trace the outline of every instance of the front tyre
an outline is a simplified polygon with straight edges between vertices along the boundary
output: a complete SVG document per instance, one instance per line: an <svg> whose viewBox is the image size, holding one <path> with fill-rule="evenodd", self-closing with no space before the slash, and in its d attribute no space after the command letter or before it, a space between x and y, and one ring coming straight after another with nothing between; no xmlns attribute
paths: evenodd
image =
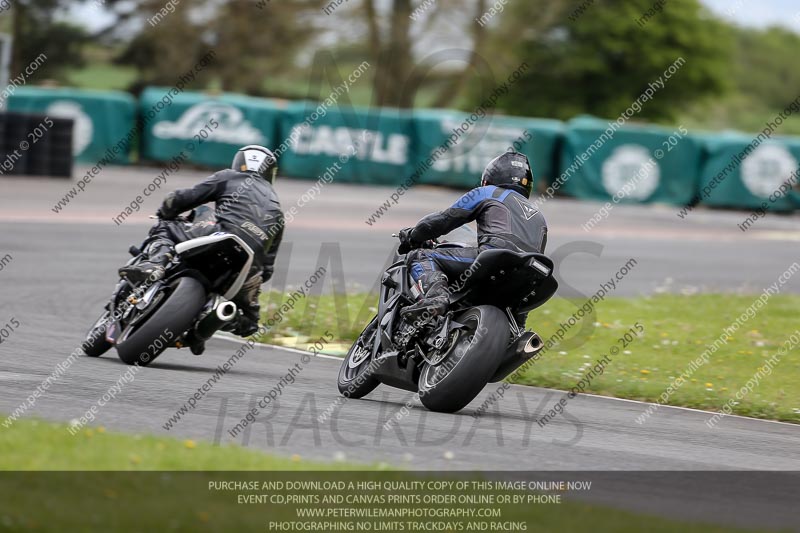
<svg viewBox="0 0 800 533"><path fill-rule="evenodd" d="M99 357L110 349L112 345L106 338L106 332L107 322L110 316L109 312L105 311L95 323L87 334L86 338L82 344L82 348L85 354L90 357Z"/></svg>
<svg viewBox="0 0 800 533"><path fill-rule="evenodd" d="M420 374L418 385L420 401L427 408L433 411L449 413L457 412L467 405L478 395L497 369L509 339L510 332L508 318L500 309L492 306L479 306L470 309L455 317L455 321L465 325L466 329L460 329L452 343L444 360L435 366L425 363Z"/></svg>
<svg viewBox="0 0 800 533"><path fill-rule="evenodd" d="M370 375L372 358L371 354L378 328L377 316L375 317L364 330L350 349L341 366L337 380L339 392L346 397L350 398L359 399L373 391L380 383L377 378Z"/></svg>
<svg viewBox="0 0 800 533"><path fill-rule="evenodd" d="M151 314L147 316L144 323L137 325L133 331L123 333L116 346L118 355L122 361L130 365L146 366L162 353L188 330L205 305L207 298L205 289L199 281L191 277L184 277L172 285L172 290Z"/></svg>

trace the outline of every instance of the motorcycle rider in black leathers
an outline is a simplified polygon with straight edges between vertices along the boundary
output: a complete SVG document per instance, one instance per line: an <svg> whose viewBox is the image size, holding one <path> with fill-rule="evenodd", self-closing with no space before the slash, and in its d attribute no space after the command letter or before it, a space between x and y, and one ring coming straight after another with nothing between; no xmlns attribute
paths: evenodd
<svg viewBox="0 0 800 533"><path fill-rule="evenodd" d="M137 285L149 277L158 278L158 271L163 272L175 253L174 244L219 232L233 233L243 239L255 253L249 276L234 300L241 312L227 329L240 336L246 337L258 331L260 286L271 278L283 231L283 215L273 184L277 170L277 159L270 150L262 146L250 145L237 150L230 169L221 170L192 188L178 190L168 194L157 213L161 220L149 231L149 236L141 247L146 257L144 261L119 269L120 276ZM191 224L176 219L180 214L212 201L216 203L214 212L204 206L197 209ZM192 352L202 353L204 346L192 346Z"/></svg>
<svg viewBox="0 0 800 533"><path fill-rule="evenodd" d="M421 300L403 309L401 315L413 320L421 316L439 316L446 313L449 305L448 279L456 280L469 269L482 251L494 248L508 249L518 252L544 253L547 239L547 226L544 217L529 201L533 179L530 163L525 155L514 151L508 151L490 161L482 174L481 185L465 194L448 209L428 215L419 221L415 227L402 230L399 235L401 242L398 252L407 255L412 277L417 283L423 295ZM435 249L423 249L427 242L450 232L462 225L476 220L478 235L478 247ZM527 314L523 312L515 317L520 328L524 328Z"/></svg>

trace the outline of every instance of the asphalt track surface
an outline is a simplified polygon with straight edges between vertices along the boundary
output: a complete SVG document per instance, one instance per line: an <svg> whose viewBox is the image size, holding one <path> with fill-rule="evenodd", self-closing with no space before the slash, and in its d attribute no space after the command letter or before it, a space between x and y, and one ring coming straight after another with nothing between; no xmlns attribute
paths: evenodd
<svg viewBox="0 0 800 533"><path fill-rule="evenodd" d="M304 458L388 464L406 468L437 470L595 471L610 470L741 470L800 471L800 428L794 425L727 416L712 430L705 425L709 413L662 406L644 425L634 422L647 405L636 402L582 395L570 401L564 414L541 429L534 421L562 397L562 392L515 385L477 421L470 415L496 387L491 385L459 415L431 414L415 403L400 423L387 431L383 426L412 396L383 386L364 399L345 402L328 421L319 424L318 417L339 398L335 383L339 361L317 356L304 365L295 382L242 433L233 438L228 432L302 358L300 352L259 346L247 354L168 432L163 425L240 345L240 341L214 339L202 357L171 349L144 370L99 412L97 423L112 430L235 443L283 455L298 454ZM127 246L141 241L160 199L148 197L139 213L118 227L111 221L153 178L158 170L108 169L58 215L50 209L73 184L63 180L8 178L0 179L0 258L11 255L0 271L0 324L14 318L21 325L0 347L0 412L11 413L77 347L114 286L116 268L126 260ZM745 234L735 227L745 213L697 210L681 221L672 207L616 207L609 218L588 234L580 227L600 205L555 199L542 206L550 225L549 253L563 257L559 274L564 296L590 295L632 256L639 264L618 286L614 295L709 291L760 293L797 259L798 217L769 216ZM391 193L393 189L331 184L299 212L287 230L281 268L291 286L301 283L315 268L323 245L342 251L342 278L348 288L370 288L393 247L392 232L453 201L456 191L420 187L406 194L375 226L364 221ZM80 358L25 415L66 422L80 417L129 369L111 353L99 359ZM756 517L748 507L723 515L720 501L711 496L692 510L682 508L683 516L764 526L798 526L789 499L772 498ZM280 180L278 186L284 208L291 207L313 182ZM168 189L191 185L203 176L186 170L169 182ZM648 502L633 485L624 506L647 510ZM800 280L792 278L782 291L800 293ZM333 287L328 277L323 290Z"/></svg>

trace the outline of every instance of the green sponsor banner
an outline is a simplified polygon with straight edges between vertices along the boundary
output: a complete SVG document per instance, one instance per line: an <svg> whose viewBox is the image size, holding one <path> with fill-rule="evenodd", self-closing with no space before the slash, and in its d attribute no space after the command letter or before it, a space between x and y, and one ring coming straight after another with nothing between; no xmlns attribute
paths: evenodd
<svg viewBox="0 0 800 533"><path fill-rule="evenodd" d="M136 109L135 100L127 93L108 91L95 91L61 88L20 87L8 100L8 111L43 114L56 118L73 119L73 154L77 161L93 164L103 158L107 158L113 163L123 164L129 162L130 148L135 142Z"/></svg>
<svg viewBox="0 0 800 533"><path fill-rule="evenodd" d="M414 112L417 144L417 156L414 171L419 173L419 182L460 187L473 187L478 185L482 172L490 160L511 148L527 155L531 162L536 186L540 183L550 181L555 173L557 148L565 126L559 121L553 120L484 115L484 117L448 110L418 110Z"/></svg>
<svg viewBox="0 0 800 533"><path fill-rule="evenodd" d="M147 160L168 161L184 156L191 163L216 168L225 168L230 165L236 150L244 145L255 144L272 147L279 143L278 134L279 121L287 102L280 100L271 100L227 93L213 95L197 92L186 92L178 93L173 89L158 87L149 87L143 91L140 100L140 112L144 123L142 149L142 158Z"/></svg>
<svg viewBox="0 0 800 533"><path fill-rule="evenodd" d="M613 200L630 203L661 202L682 205L689 203L696 193L702 156L702 146L700 141L681 128L669 129L652 126L625 126L615 130L604 120L582 117L569 121L561 154L561 192L578 198L604 201Z"/></svg>
<svg viewBox="0 0 800 533"><path fill-rule="evenodd" d="M402 182L410 172L414 137L413 119L408 111L391 108L324 108L313 102L295 102L288 107L281 121L281 136L286 148L279 157L280 173L288 176L315 179L326 174L336 181L391 185L396 185Z"/></svg>
<svg viewBox="0 0 800 533"><path fill-rule="evenodd" d="M800 171L800 138L774 138L767 141L762 134L761 139L754 134L729 133L722 135L707 135L702 137L707 155L702 169L699 193L700 202L709 206L788 211L800 207L800 189L797 182Z"/></svg>

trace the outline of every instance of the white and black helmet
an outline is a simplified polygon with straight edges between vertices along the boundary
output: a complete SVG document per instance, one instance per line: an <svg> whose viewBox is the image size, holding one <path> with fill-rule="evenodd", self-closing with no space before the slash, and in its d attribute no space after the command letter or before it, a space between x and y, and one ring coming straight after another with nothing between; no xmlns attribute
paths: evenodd
<svg viewBox="0 0 800 533"><path fill-rule="evenodd" d="M271 150L259 145L249 145L239 149L234 157L231 168L241 172L249 172L257 174L269 182L273 184L277 171L277 159Z"/></svg>

